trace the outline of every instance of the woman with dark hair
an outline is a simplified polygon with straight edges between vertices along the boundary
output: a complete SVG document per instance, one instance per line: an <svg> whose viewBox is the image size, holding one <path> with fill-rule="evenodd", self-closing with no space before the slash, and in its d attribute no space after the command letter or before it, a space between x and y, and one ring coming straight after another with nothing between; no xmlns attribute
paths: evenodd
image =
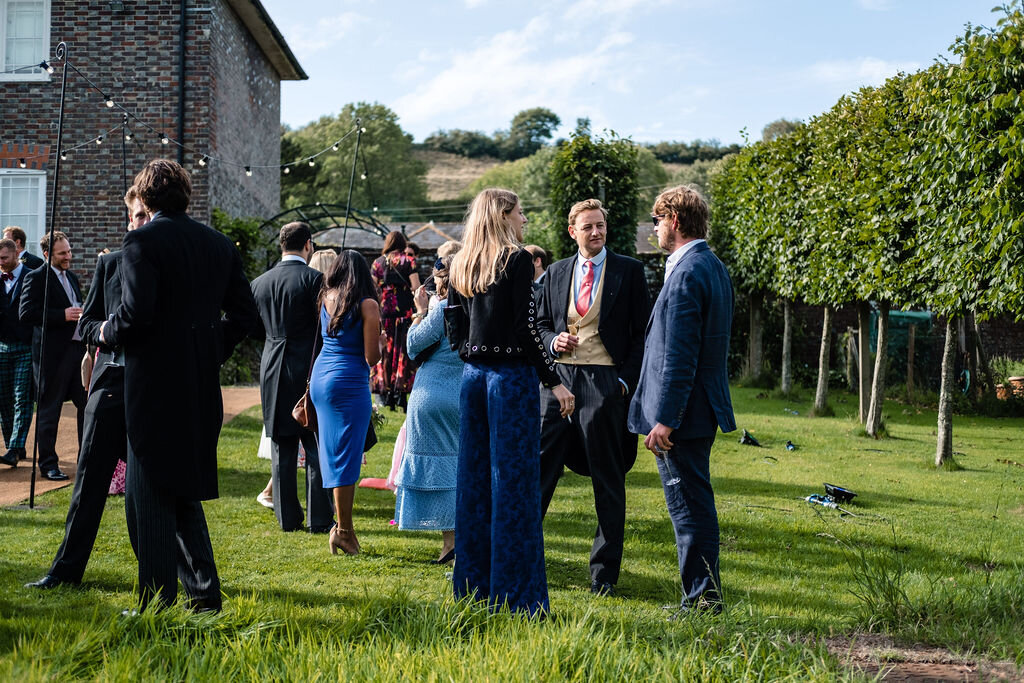
<svg viewBox="0 0 1024 683"><path fill-rule="evenodd" d="M489 188L476 196L467 215L462 248L451 261L448 305L445 315L452 347L465 362L460 393L460 440L456 497L456 563L453 576L455 596L485 599L492 608L506 607L532 615L549 611L541 519L539 436L540 428L539 383L552 388L564 418L574 411L574 395L561 383L535 324L536 308L533 297L533 256L521 246L525 217L515 192Z"/></svg>
<svg viewBox="0 0 1024 683"><path fill-rule="evenodd" d="M372 375L373 392L379 394L382 402L392 408L406 405L406 396L411 389L415 373L406 351L406 337L413 315L413 293L421 285L414 260L406 254L407 242L401 231L392 231L386 237L381 256L374 261L371 272L374 282L380 291L381 313L384 323L386 342L381 363L373 368Z"/></svg>
<svg viewBox="0 0 1024 683"><path fill-rule="evenodd" d="M323 346L315 362L310 381L310 395L318 417L319 455L324 488L332 489L337 520L329 534L329 548L334 555L339 548L347 554L358 554L360 547L353 527L352 512L355 484L359 477L362 455L371 415L371 402L368 382L370 369L380 358L380 309L366 260L357 251L347 250L339 254L324 277L320 298L320 321Z"/></svg>

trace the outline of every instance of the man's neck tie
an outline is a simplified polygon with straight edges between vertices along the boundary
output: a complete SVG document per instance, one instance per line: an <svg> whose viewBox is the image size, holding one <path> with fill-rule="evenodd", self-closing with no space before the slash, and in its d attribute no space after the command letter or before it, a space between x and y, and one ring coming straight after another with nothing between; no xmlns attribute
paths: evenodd
<svg viewBox="0 0 1024 683"><path fill-rule="evenodd" d="M591 297L594 279L593 264L589 259L584 262L583 267L584 276L577 296L576 305L576 310L581 317L586 315L589 310L591 303Z"/></svg>
<svg viewBox="0 0 1024 683"><path fill-rule="evenodd" d="M58 279L59 279L63 287L72 306L78 306L79 304L74 294L73 290L67 277L66 271L61 271ZM82 339L80 331L80 321L76 325L72 338L75 341L79 341Z"/></svg>

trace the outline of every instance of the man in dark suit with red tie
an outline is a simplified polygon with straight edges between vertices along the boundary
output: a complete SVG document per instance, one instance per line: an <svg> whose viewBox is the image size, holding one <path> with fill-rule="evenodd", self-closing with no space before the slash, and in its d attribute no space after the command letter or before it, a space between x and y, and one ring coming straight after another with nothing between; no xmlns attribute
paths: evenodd
<svg viewBox="0 0 1024 683"><path fill-rule="evenodd" d="M188 173L176 162L156 158L135 177L135 186L152 220L144 226L125 235L120 268L122 291L121 304L100 329L100 342L124 348L126 421L129 445L126 478L126 513L130 536L139 564L140 606L170 604L176 599L179 576L194 611L221 609L220 585L201 501L218 497L217 444L224 413L218 371L239 341L256 330L258 314L239 254L231 239L186 215L193 187Z"/></svg>
<svg viewBox="0 0 1024 683"><path fill-rule="evenodd" d="M576 398L576 411L570 421L561 417L551 390L541 391L541 471L542 511L546 513L564 466L591 477L598 523L590 556L591 592L597 595L612 594L619 578L623 548L626 498L625 477L636 458L637 438L626 430L626 410L637 380L643 353L643 335L650 306L643 266L638 260L613 253L605 245L607 237L607 213L598 199L589 199L573 205L568 218L568 231L579 247L579 253L550 265L545 274L545 285L540 293L537 325L545 345L555 354L558 376Z"/></svg>
<svg viewBox="0 0 1024 683"><path fill-rule="evenodd" d="M86 394L81 377L81 364L85 349L77 323L82 313L82 296L78 278L70 269L72 254L69 240L63 232L54 231L51 256L50 234L41 238L40 245L47 263L27 274L20 303L20 319L35 326L33 342L33 362L37 391L37 417L38 465L42 477L55 481L67 480L68 476L59 469L59 460L55 449L58 425L63 402L71 400L76 408L79 446L81 444ZM45 317L47 324L46 345L42 348L42 325ZM49 301L44 305L46 279L49 278Z"/></svg>
<svg viewBox="0 0 1024 683"><path fill-rule="evenodd" d="M0 462L15 468L19 460L27 458L25 446L33 412L31 346L33 330L31 325L21 322L19 316L19 307L24 281L29 269L19 258L19 248L13 240L6 238L0 241L0 271L3 285L0 289L0 421L7 450L0 458Z"/></svg>
<svg viewBox="0 0 1024 683"><path fill-rule="evenodd" d="M310 225L302 222L291 222L281 228L279 238L283 258L275 267L253 280L252 289L258 308L265 340L260 369L261 402L266 433L271 440L272 481L275 514L282 529L288 531L301 529L303 516L296 490L296 472L299 443L304 445L306 456L306 493L308 530L313 533L327 533L334 522L328 490L322 486L316 437L312 431L302 428L291 415L292 409L304 392L318 330L318 302L323 274L306 265L313 251Z"/></svg>

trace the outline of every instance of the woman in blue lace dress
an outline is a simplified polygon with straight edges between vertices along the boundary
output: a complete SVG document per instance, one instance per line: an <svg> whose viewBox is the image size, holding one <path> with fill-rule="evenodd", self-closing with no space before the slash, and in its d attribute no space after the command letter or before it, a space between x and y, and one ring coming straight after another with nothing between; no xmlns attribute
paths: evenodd
<svg viewBox="0 0 1024 683"><path fill-rule="evenodd" d="M437 298L430 301L424 286L417 290L415 300L416 313L407 337L409 356L420 363L409 399L405 449L396 481L396 522L401 530L442 531L442 547L437 563L446 563L454 558L455 526L455 498L459 437L459 395L462 378L463 362L451 348L444 331L443 311L447 302L449 259L440 259L434 276Z"/></svg>
<svg viewBox="0 0 1024 683"><path fill-rule="evenodd" d="M453 257L446 320L453 346L465 362L460 397L460 440L456 502L456 561L453 576L455 598L470 596L487 600L490 607L543 615L549 611L541 518L539 441L540 423L539 383L552 388L564 418L573 413L574 397L560 381L535 325L536 307L533 297L533 256L521 246L523 224L527 223L515 192L490 188L479 193L471 205L463 236L463 248Z"/></svg>
<svg viewBox="0 0 1024 683"><path fill-rule="evenodd" d="M352 513L355 484L359 477L364 444L369 426L371 407L369 384L370 368L380 359L380 310L367 262L357 251L347 250L339 254L324 277L321 295L320 317L323 346L315 362L310 379L310 397L317 412L320 461L323 487L332 489L337 520L330 532L329 548L334 555L339 548L347 554L357 554L360 548L353 526Z"/></svg>

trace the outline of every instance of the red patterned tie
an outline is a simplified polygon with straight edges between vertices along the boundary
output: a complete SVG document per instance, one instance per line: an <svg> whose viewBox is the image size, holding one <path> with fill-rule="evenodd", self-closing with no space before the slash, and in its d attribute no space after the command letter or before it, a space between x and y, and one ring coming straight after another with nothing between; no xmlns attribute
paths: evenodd
<svg viewBox="0 0 1024 683"><path fill-rule="evenodd" d="M579 291L576 302L576 310L581 317L585 316L589 310L594 277L592 263L589 259L584 262L583 266L584 276Z"/></svg>

